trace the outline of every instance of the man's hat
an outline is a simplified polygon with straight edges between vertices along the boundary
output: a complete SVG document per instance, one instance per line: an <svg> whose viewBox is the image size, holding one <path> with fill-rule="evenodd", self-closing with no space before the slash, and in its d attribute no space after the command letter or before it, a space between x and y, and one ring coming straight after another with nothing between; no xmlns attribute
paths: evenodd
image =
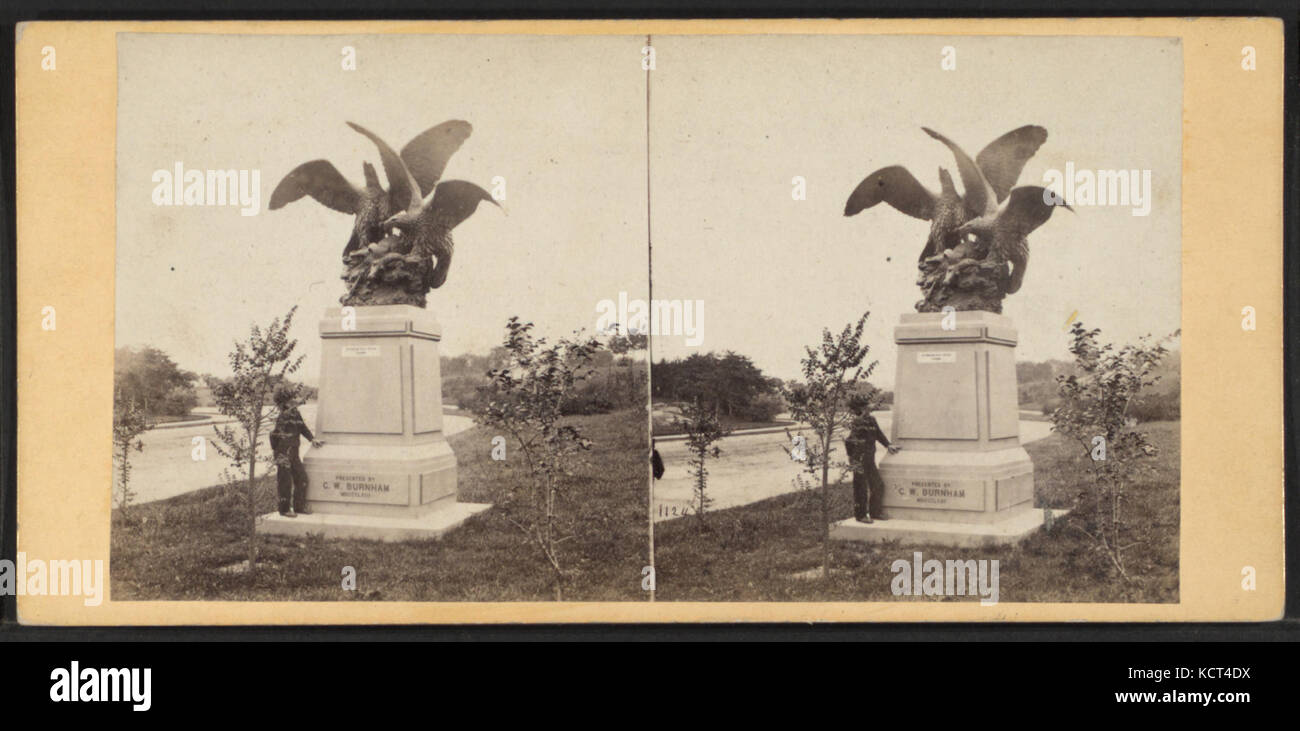
<svg viewBox="0 0 1300 731"><path fill-rule="evenodd" d="M277 405L283 405L292 402L295 398L297 394L295 388L288 384L280 384L275 390L273 399Z"/></svg>
<svg viewBox="0 0 1300 731"><path fill-rule="evenodd" d="M848 404L851 411L862 413L869 413L871 405L871 399L865 395L860 393L854 393L849 397Z"/></svg>

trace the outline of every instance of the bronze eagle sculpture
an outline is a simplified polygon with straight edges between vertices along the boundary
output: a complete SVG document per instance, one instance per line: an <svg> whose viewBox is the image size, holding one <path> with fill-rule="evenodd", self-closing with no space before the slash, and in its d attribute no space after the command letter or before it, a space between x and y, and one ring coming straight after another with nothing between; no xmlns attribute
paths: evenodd
<svg viewBox="0 0 1300 731"><path fill-rule="evenodd" d="M896 165L875 171L856 186L845 206L844 214L850 217L883 201L911 217L931 221L930 231L918 261L925 298L916 305L920 311L936 311L946 304L953 304L959 309L988 309L1000 312L1000 298L1020 290L1028 257L1027 235L1048 219L1054 206L1046 201L1041 186L1014 187L1026 163L1046 140L1047 132L1043 127L1027 125L1008 132L991 142L972 160L960 146L936 131L922 127L928 135L946 145L955 157L964 192L959 195L949 173L940 167L940 190L936 193L925 187L904 166ZM998 275L994 281L970 273L981 268Z"/></svg>
<svg viewBox="0 0 1300 731"><path fill-rule="evenodd" d="M958 225L953 233L961 239L970 236L986 239L985 243L1010 263L1013 268L1003 289L1006 295L1016 293L1022 285L1029 254L1027 236L1048 220L1056 206L1048 201L1041 186L1013 187L1026 161L1046 139L1046 131L1039 127L1023 127L1000 138L983 150L977 160L971 160L960 146L935 131L925 128L925 132L948 147L954 155L965 191L966 208L972 217ZM1003 140L1007 142L992 155L989 150ZM981 241L970 241L977 246Z"/></svg>
<svg viewBox="0 0 1300 731"><path fill-rule="evenodd" d="M272 194L270 209L276 209L308 195L329 208L355 215L352 234L343 250L344 280L350 287L341 300L345 304L413 304L424 307L427 290L441 286L446 280L453 250L451 231L473 213L482 200L498 205L489 193L471 182L440 180L450 158L469 137L472 129L468 122L453 119L421 132L398 152L371 131L350 121L348 125L376 145L389 187L384 191L370 162L363 163L365 186L353 186L327 160L315 160L298 166L283 179Z"/></svg>
<svg viewBox="0 0 1300 731"><path fill-rule="evenodd" d="M468 122L451 120L424 131L411 140L402 150L400 157L377 137L351 121L348 125L368 138L378 147L390 188L385 192L370 162L363 162L364 186L354 186L328 160L318 159L300 165L284 177L272 193L269 209L276 210L307 195L328 208L355 216L353 233L344 250L344 255L383 238L385 233L382 224L388 217L406 208L412 191L418 185L422 195L437 182L450 157L470 135L472 129Z"/></svg>

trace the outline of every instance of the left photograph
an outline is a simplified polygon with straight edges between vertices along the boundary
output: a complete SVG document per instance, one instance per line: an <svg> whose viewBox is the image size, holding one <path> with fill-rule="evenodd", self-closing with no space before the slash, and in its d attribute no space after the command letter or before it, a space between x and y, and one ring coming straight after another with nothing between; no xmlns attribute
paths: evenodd
<svg viewBox="0 0 1300 731"><path fill-rule="evenodd" d="M646 75L639 62L643 39L626 37L454 36L332 36L120 34L118 40L116 306L110 583L113 600L645 601L642 571L649 562L648 334L614 313L649 297L646 227Z"/></svg>

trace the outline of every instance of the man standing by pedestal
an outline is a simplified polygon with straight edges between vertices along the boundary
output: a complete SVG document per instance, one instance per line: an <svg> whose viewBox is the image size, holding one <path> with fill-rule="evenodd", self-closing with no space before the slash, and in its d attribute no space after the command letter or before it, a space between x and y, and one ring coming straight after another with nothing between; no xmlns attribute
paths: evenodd
<svg viewBox="0 0 1300 731"><path fill-rule="evenodd" d="M854 515L859 522L873 523L873 515L879 517L883 510L884 484L875 463L875 447L876 441L885 446L890 454L897 453L900 449L889 442L870 410L870 398L855 393L849 400L849 409L856 415L845 441L845 448L853 469Z"/></svg>
<svg viewBox="0 0 1300 731"><path fill-rule="evenodd" d="M279 413L270 440L277 468L278 511L281 515L292 518L300 514L309 514L306 504L307 475L299 454L299 437L305 437L317 448L324 443L315 439L296 406L294 388L282 384L276 389L274 400Z"/></svg>

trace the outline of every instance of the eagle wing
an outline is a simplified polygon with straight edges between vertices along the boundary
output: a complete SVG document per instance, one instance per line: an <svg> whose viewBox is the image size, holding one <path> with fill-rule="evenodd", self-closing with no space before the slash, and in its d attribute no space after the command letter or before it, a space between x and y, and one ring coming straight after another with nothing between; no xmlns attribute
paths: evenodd
<svg viewBox="0 0 1300 731"><path fill-rule="evenodd" d="M877 170L859 183L846 202L844 216L852 216L883 201L905 214L923 220L931 220L934 214L936 195L927 189L904 167L896 165Z"/></svg>
<svg viewBox="0 0 1300 731"><path fill-rule="evenodd" d="M450 158L461 146L471 134L472 126L467 122L459 120L450 120L420 133L403 147L399 155L419 186L421 197L426 196L433 190L440 179Z"/></svg>
<svg viewBox="0 0 1300 731"><path fill-rule="evenodd" d="M1044 143L1047 137L1047 131L1041 126L1027 125L1011 131L994 140L977 155L976 162L996 194L999 203L1008 196L1018 179L1026 163Z"/></svg>
<svg viewBox="0 0 1300 731"><path fill-rule="evenodd" d="M397 153L380 138L365 128L349 121L349 126L372 141L378 149L389 187L388 194L391 211L395 213L404 210L418 208L421 202L421 195L418 186L407 167Z"/></svg>
<svg viewBox="0 0 1300 731"><path fill-rule="evenodd" d="M327 207L343 213L356 214L361 206L361 193L328 161L321 159L302 164L286 175L276 187L271 196L269 208L275 210L308 195Z"/></svg>
<svg viewBox="0 0 1300 731"><path fill-rule="evenodd" d="M955 143L936 131L922 127L925 132L948 147L954 156L963 185L963 200L970 215L975 218L996 211L997 197L978 165Z"/></svg>
<svg viewBox="0 0 1300 731"><path fill-rule="evenodd" d="M997 227L1002 231L1018 237L1025 237L1046 222L1057 207L1064 207L1073 211L1069 206L1052 204L1044 201L1045 188L1038 186L1022 186L1011 190L997 217Z"/></svg>

